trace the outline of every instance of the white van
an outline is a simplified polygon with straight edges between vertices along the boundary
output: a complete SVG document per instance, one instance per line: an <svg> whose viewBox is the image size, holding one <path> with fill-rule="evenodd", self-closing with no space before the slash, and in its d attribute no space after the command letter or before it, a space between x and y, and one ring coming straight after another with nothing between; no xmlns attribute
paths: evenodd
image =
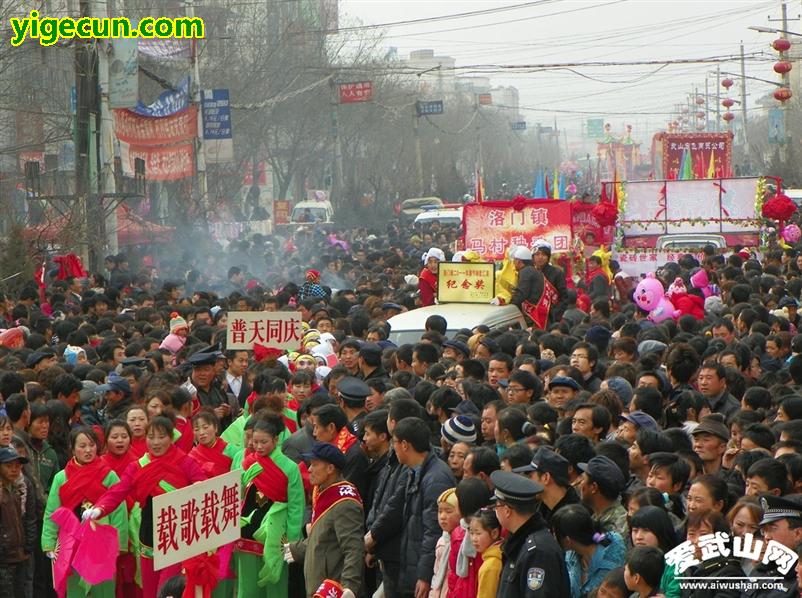
<svg viewBox="0 0 802 598"><path fill-rule="evenodd" d="M523 315L516 305L495 306L488 304L451 303L424 307L399 314L389 319L388 323L391 327L389 340L397 345L418 343L425 330L425 322L431 315L439 315L445 318L447 325L447 336L452 339L457 331L464 328L471 329L480 325L487 325L491 330L500 329L518 329L527 328Z"/></svg>
<svg viewBox="0 0 802 598"><path fill-rule="evenodd" d="M428 225L435 221L439 222L441 225L450 226L462 226L462 207L455 209L436 209L423 211L415 217L414 224L417 227Z"/></svg>
<svg viewBox="0 0 802 598"><path fill-rule="evenodd" d="M300 201L293 208L290 218L290 223L314 223L318 222L327 223L331 223L333 216L333 209L329 201Z"/></svg>

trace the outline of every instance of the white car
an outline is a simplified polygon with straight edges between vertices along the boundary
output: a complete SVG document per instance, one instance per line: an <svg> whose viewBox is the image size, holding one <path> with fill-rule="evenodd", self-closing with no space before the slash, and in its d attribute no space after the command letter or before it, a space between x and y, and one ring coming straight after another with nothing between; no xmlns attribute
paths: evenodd
<svg viewBox="0 0 802 598"><path fill-rule="evenodd" d="M447 336L452 338L458 330L465 328L470 329L480 325L487 325L491 330L500 329L519 329L526 328L525 320L520 310L514 305L495 306L488 304L451 303L424 307L399 314L389 319L388 323L391 327L389 340L399 346L403 344L414 344L418 342L425 331L425 322L431 315L439 315L445 318L447 325Z"/></svg>
<svg viewBox="0 0 802 598"><path fill-rule="evenodd" d="M462 222L462 207L455 209L445 209L427 210L422 212L415 217L414 224L416 227L429 224L436 220L442 225L461 226Z"/></svg>

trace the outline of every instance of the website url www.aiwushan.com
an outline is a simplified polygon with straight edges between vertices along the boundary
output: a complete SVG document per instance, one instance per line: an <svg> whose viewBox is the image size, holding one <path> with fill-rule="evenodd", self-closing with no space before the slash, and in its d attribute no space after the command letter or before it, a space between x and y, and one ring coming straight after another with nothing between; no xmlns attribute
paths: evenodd
<svg viewBox="0 0 802 598"><path fill-rule="evenodd" d="M185 17L174 18L162 17L144 17L134 26L127 17L114 17L108 18L86 17L75 19L67 17L60 18L50 17L40 18L38 11L32 10L28 18L10 18L12 33L11 44L18 47L27 39L38 39L41 45L48 46L55 44L59 39L73 39L154 38L204 38L204 19Z"/></svg>

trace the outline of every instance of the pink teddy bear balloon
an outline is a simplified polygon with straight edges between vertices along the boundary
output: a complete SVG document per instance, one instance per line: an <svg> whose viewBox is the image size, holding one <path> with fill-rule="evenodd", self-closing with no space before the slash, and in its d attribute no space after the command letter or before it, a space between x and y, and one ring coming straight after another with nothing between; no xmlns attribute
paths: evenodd
<svg viewBox="0 0 802 598"><path fill-rule="evenodd" d="M638 307L644 311L649 312L649 320L658 323L664 320L676 317L677 311L672 303L665 295L665 290L661 282L655 277L654 273L649 273L637 286L634 293L634 299Z"/></svg>
<svg viewBox="0 0 802 598"><path fill-rule="evenodd" d="M782 238L789 244L795 244L799 241L802 236L802 230L795 224L791 224L784 227L781 233Z"/></svg>

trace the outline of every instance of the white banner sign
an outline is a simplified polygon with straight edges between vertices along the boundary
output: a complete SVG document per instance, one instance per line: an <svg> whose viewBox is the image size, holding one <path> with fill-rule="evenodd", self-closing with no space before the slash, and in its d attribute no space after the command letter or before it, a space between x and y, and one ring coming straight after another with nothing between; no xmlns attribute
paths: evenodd
<svg viewBox="0 0 802 598"><path fill-rule="evenodd" d="M153 548L154 570L160 570L221 546L234 542L240 538L240 505L241 471L234 471L153 498Z"/></svg>
<svg viewBox="0 0 802 598"><path fill-rule="evenodd" d="M229 312L227 328L227 350L253 350L255 343L264 347L290 351L294 351L300 348L303 333L302 326L302 318L300 312Z"/></svg>

